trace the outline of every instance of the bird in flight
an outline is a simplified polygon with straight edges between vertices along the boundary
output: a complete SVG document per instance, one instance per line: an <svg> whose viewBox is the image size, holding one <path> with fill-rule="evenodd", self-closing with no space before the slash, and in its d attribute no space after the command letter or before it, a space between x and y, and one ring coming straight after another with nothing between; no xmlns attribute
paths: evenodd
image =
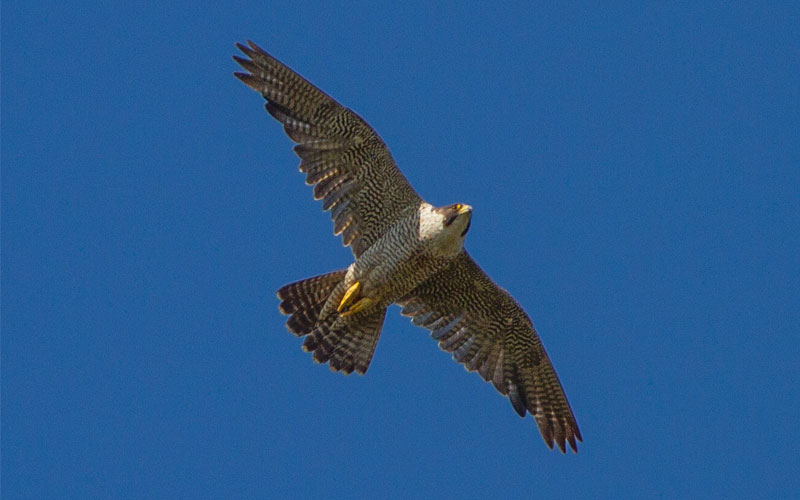
<svg viewBox="0 0 800 500"><path fill-rule="evenodd" d="M246 57L233 56L246 71L234 75L266 99L266 109L283 127L301 161L299 167L324 211L330 211L334 231L352 251L355 261L346 268L288 284L277 290L280 311L288 316L287 328L304 339L303 350L313 353L314 361L328 364L332 370L365 375L374 353L388 305L398 304L414 324L429 329L439 346L470 371L476 371L506 397L521 417L531 413L547 446L566 452L566 443L576 452L581 433L559 380L528 315L510 294L486 275L463 247L470 224L473 207L460 203L437 207L424 201L404 177L381 138L360 116L343 106L253 43L236 45Z"/></svg>

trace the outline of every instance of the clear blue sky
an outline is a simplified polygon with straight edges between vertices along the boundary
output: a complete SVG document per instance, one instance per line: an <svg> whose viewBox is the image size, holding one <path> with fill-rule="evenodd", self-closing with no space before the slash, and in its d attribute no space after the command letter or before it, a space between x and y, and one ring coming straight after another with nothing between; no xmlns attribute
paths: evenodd
<svg viewBox="0 0 800 500"><path fill-rule="evenodd" d="M783 497L800 491L798 358L800 354L800 7L733 6L727 2L627 3L609 7L523 2L498 8L411 1L399 8L367 1L338 7L290 2L196 2L179 6L152 2L6 2L2 9L2 498L87 498L430 497L500 498ZM577 456L547 450L532 419L519 419L506 399L440 351L434 341L391 308L368 376L342 376L314 363L283 325L274 291L286 282L343 267L351 260L298 172L290 142L264 110L261 98L233 77L234 42L252 39L365 118L381 134L410 182L432 203L466 202L476 207L467 247L491 276L513 294L532 316L569 396L585 439Z"/></svg>

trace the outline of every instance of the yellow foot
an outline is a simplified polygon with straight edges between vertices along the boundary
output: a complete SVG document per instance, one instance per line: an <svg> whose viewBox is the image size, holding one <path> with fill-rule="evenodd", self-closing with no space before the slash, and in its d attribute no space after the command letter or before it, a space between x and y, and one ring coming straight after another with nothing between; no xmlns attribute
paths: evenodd
<svg viewBox="0 0 800 500"><path fill-rule="evenodd" d="M373 304L374 300L368 297L363 297L356 302L346 311L341 313L341 317L346 317L350 315L360 311L368 307Z"/></svg>
<svg viewBox="0 0 800 500"><path fill-rule="evenodd" d="M372 304L374 300L368 297L360 297L361 283L357 281L347 289L340 303L337 308L342 317L346 317L350 315L366 308Z"/></svg>
<svg viewBox="0 0 800 500"><path fill-rule="evenodd" d="M341 312L346 308L356 299L359 289L360 291L361 285L358 281L351 285L345 293L340 303L337 308L337 312Z"/></svg>

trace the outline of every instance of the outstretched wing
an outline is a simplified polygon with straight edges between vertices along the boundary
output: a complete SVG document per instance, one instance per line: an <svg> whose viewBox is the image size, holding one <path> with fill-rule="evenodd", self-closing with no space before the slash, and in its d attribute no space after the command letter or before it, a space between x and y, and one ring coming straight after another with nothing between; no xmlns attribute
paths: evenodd
<svg viewBox="0 0 800 500"><path fill-rule="evenodd" d="M506 291L499 287L484 273L464 250L449 267L427 280L398 302L403 307L402 314L412 317L412 323L429 329L443 350L453 353L453 358L464 365L470 371L478 371L486 381L491 381L499 392L508 396L516 412L523 417L530 411L536 421L545 443L552 449L554 443L565 453L565 441L577 453L577 441L583 441L578 426L560 383L530 319L521 307Z"/></svg>
<svg viewBox="0 0 800 500"><path fill-rule="evenodd" d="M324 210L330 210L334 225L334 234L342 234L344 245L349 245L357 258L399 218L408 210L416 210L421 199L396 166L388 149L376 132L358 115L341 105L286 66L249 41L247 46L240 44L236 46L250 59L234 56L235 60L250 73L234 73L240 80L261 94L267 101L266 110L283 124L285 132L296 144L294 150L301 160L299 169L306 174L306 183L314 186L314 198L322 201Z"/></svg>

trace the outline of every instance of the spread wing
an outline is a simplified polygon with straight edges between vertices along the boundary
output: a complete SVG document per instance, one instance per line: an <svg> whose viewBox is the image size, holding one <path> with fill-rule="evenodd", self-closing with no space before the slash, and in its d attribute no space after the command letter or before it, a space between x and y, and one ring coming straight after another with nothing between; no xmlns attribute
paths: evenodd
<svg viewBox="0 0 800 500"><path fill-rule="evenodd" d="M423 283L398 302L403 307L402 314L412 317L412 322L430 330L442 349L453 353L453 358L464 365L470 371L478 371L486 381L491 381L499 392L508 396L516 412L523 417L530 411L536 421L545 443L552 449L554 443L565 453L565 441L577 453L576 440L583 441L578 426L557 376L530 319L521 307L506 291L499 287L484 273L464 250L450 266Z"/></svg>
<svg viewBox="0 0 800 500"><path fill-rule="evenodd" d="M287 135L296 143L294 150L301 160L299 169L306 174L306 183L314 186L314 197L323 202L323 210L330 210L334 225L334 234L342 234L344 245L350 245L356 258L385 232L406 210L416 210L421 200L397 167L388 149L376 132L359 116L327 95L253 43L248 41L248 46L241 44L236 45L249 58L233 57L249 73L234 73L238 78L265 97L267 111L282 124Z"/></svg>

